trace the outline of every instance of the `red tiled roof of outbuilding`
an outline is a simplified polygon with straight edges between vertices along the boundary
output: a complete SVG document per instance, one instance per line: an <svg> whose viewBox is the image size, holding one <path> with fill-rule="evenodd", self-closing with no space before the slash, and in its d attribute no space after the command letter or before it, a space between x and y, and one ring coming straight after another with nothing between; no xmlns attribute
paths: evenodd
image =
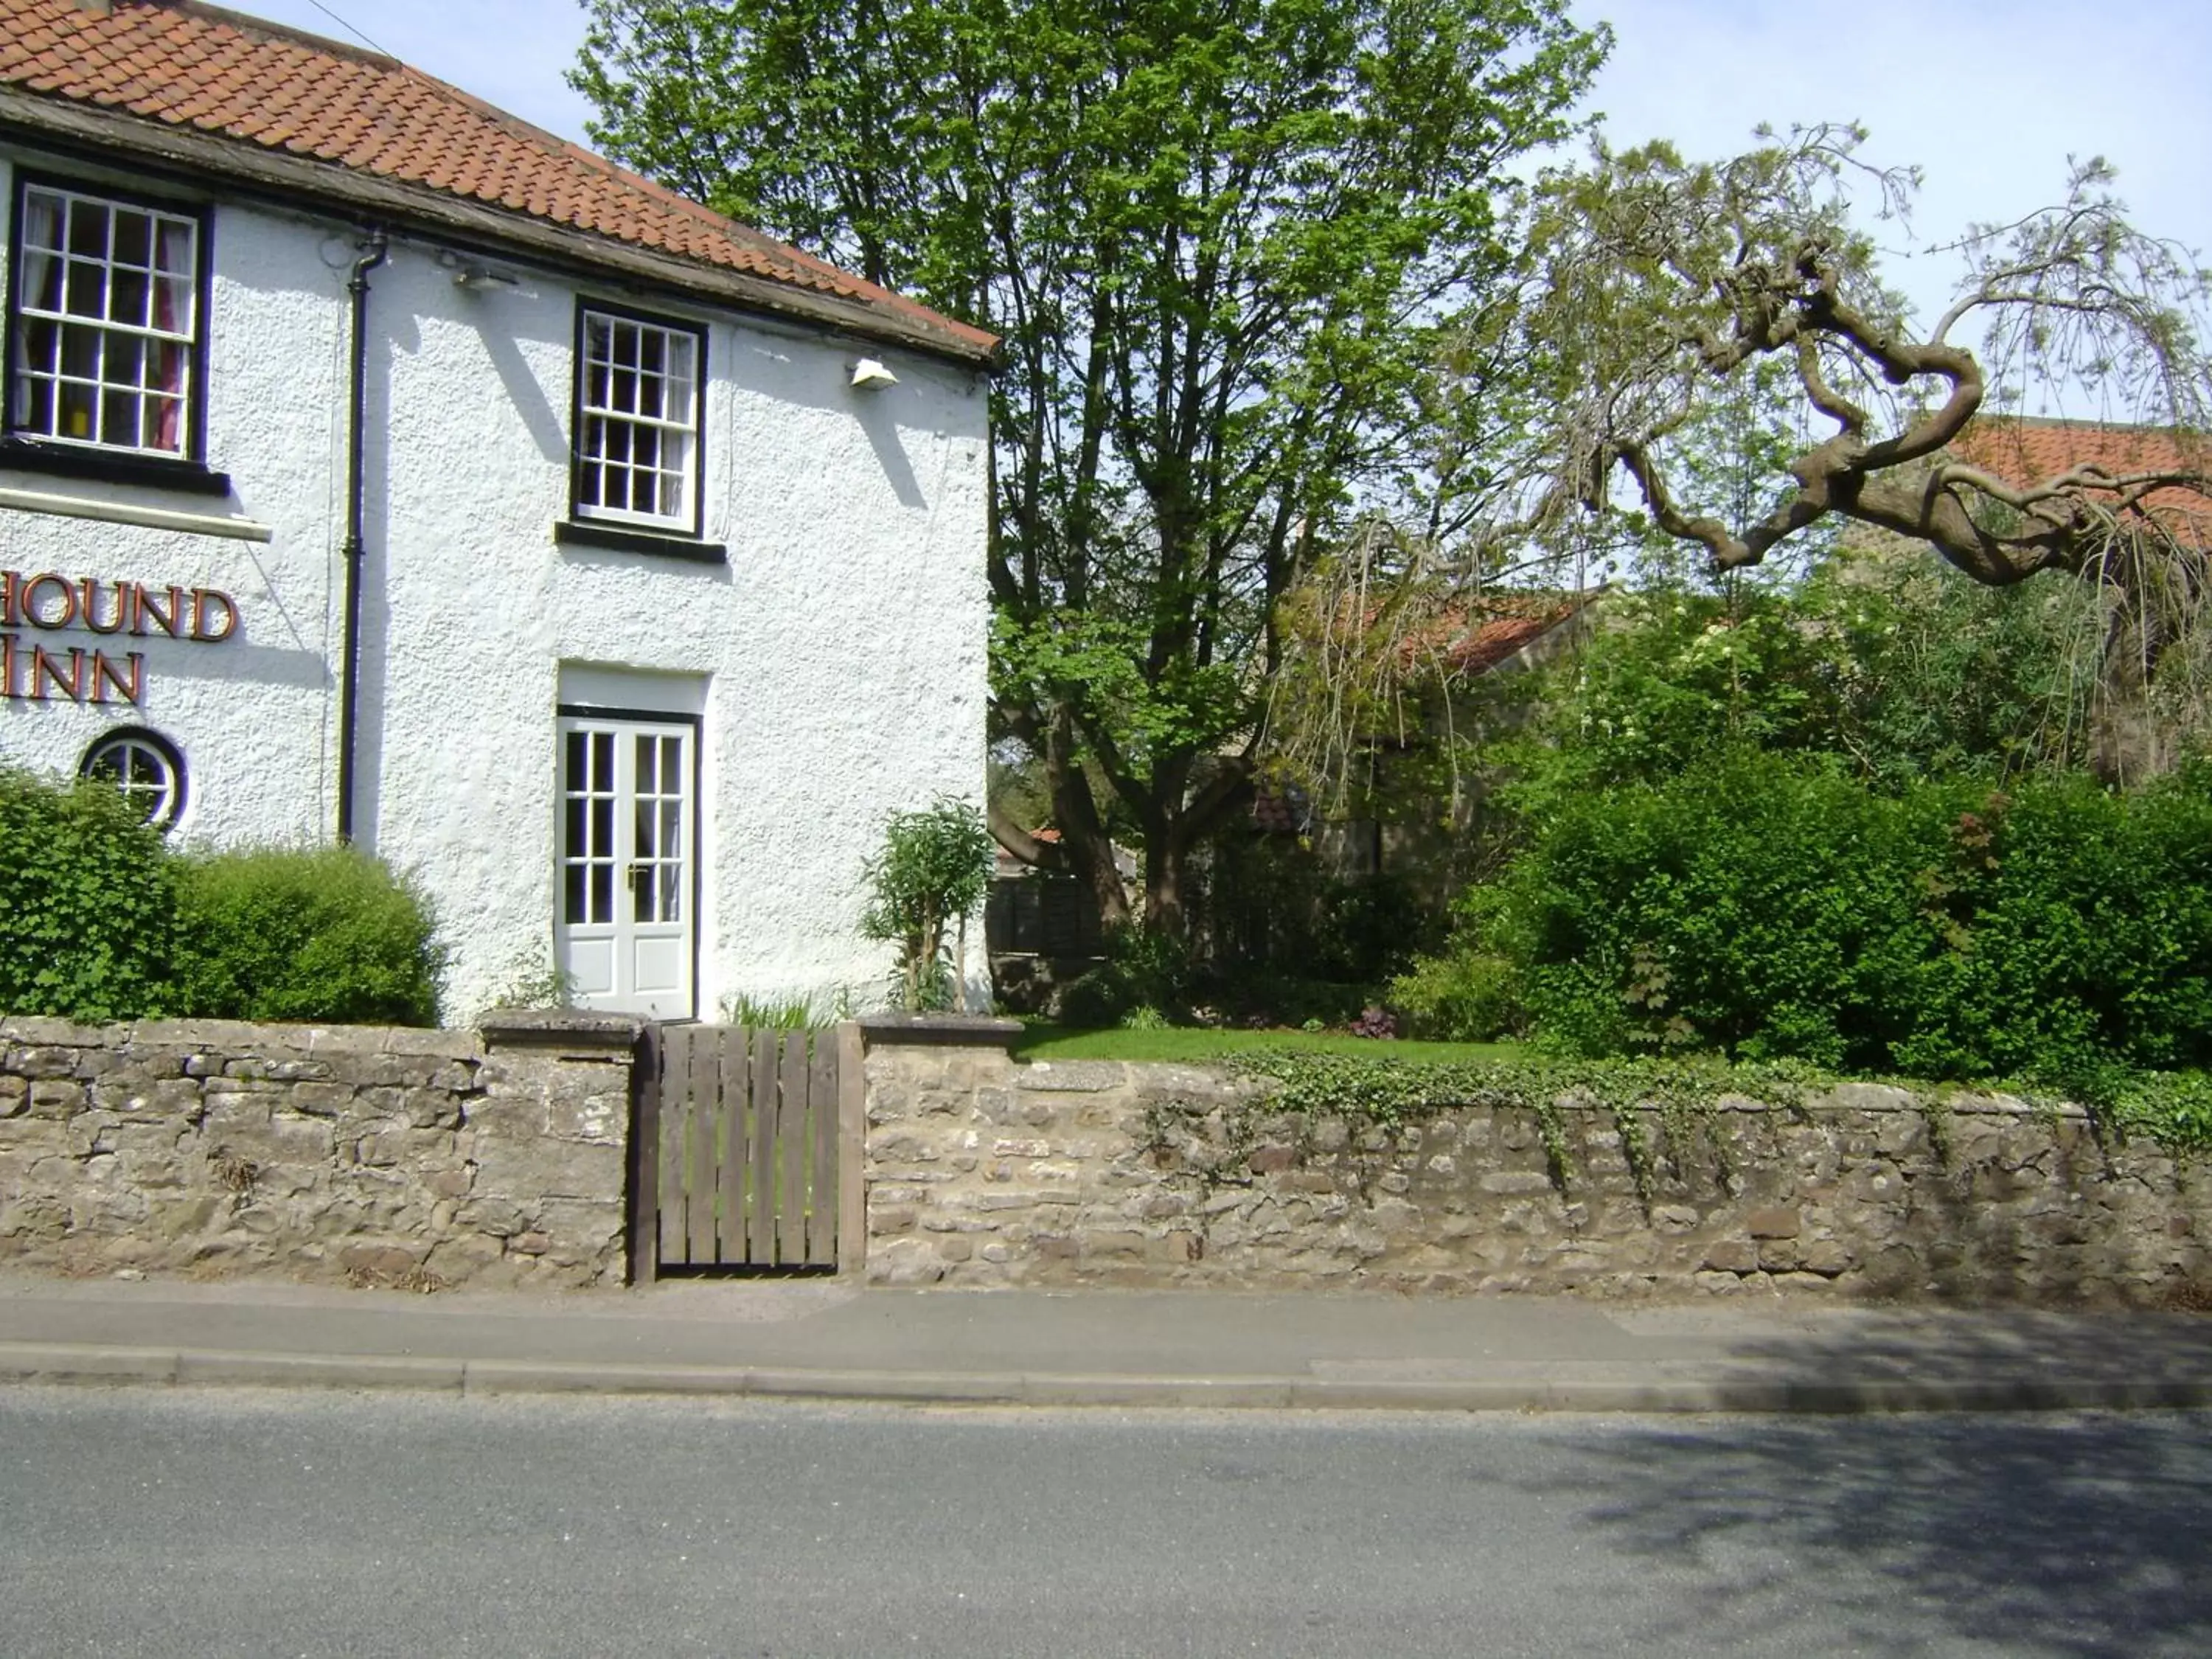
<svg viewBox="0 0 2212 1659"><path fill-rule="evenodd" d="M2212 441L2199 434L2181 434L2166 428L2068 420L1987 415L1978 416L1950 447L1949 454L2016 488L2054 478L2078 466L2095 465L2115 476L2212 471ZM2152 489L2142 500L2142 509L2172 532L2184 532L2197 544L2212 544L2212 502L2195 489L2167 486ZM2117 505L2118 497L2091 489L2088 495Z"/></svg>
<svg viewBox="0 0 2212 1659"><path fill-rule="evenodd" d="M994 338L782 244L396 60L190 0L0 0L0 85L222 137L438 192L623 244L813 293L941 335L970 356L988 355Z"/></svg>

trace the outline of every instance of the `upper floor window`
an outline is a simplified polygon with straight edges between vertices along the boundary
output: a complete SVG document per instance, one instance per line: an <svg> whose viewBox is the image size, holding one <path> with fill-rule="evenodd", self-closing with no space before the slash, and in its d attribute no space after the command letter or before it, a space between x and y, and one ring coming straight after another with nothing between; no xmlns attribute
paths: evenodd
<svg viewBox="0 0 2212 1659"><path fill-rule="evenodd" d="M577 358L573 510L575 517L696 536L700 532L700 389L705 344L703 331L586 307L580 314Z"/></svg>
<svg viewBox="0 0 2212 1659"><path fill-rule="evenodd" d="M12 435L154 456L186 458L194 448L203 223L190 214L26 180L19 194L10 258L15 276L6 427Z"/></svg>

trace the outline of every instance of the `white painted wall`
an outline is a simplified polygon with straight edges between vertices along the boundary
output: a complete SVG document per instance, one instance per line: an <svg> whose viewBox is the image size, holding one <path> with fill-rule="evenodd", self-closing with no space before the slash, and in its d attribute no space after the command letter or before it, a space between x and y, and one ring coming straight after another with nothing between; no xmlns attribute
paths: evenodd
<svg viewBox="0 0 2212 1659"><path fill-rule="evenodd" d="M701 1014L734 994L881 997L889 953L858 938L861 869L888 816L948 793L980 803L984 785L986 411L980 377L930 360L623 291L586 288L587 296L707 325L705 537L729 546L726 568L555 545L550 529L567 512L576 284L515 264L513 289L459 289L431 246L399 243L372 279L360 840L423 884L453 954L446 1015L464 1020L549 957L554 904L555 703L564 660L703 678ZM141 720L184 748L192 793L181 836L218 842L327 836L334 822L344 496L347 226L222 204L214 220L208 461L234 478L234 503L0 471L0 487L243 514L272 527L267 544L0 510L0 568L223 587L239 601L239 635L219 646L151 643L143 711L0 702L0 759L66 771L102 729ZM900 383L866 393L846 385L856 356L887 361Z"/></svg>

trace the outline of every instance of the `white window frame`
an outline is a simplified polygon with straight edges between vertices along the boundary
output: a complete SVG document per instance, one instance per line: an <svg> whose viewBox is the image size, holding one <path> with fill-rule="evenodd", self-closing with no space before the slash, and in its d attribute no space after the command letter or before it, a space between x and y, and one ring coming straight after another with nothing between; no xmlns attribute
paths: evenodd
<svg viewBox="0 0 2212 1659"><path fill-rule="evenodd" d="M10 246L12 288L6 428L9 435L90 450L185 460L197 454L200 431L205 222L199 214L127 198L26 178L18 187ZM125 218L143 222L143 258L126 258L119 249L116 226ZM77 228L97 215L105 219L96 249Z"/></svg>
<svg viewBox="0 0 2212 1659"><path fill-rule="evenodd" d="M586 303L580 306L575 351L572 514L575 519L696 537L701 533L706 332L698 326ZM638 506L640 481L650 480L649 507Z"/></svg>

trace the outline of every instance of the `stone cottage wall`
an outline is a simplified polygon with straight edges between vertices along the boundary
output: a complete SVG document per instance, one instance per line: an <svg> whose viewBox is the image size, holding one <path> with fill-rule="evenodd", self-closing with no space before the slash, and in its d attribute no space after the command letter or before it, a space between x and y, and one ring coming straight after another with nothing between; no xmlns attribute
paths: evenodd
<svg viewBox="0 0 2212 1659"><path fill-rule="evenodd" d="M132 1270L223 1278L251 1274L410 1287L619 1285L624 1273L623 1214L633 1026L625 1021L518 1019L479 1033L183 1021L96 1028L40 1018L0 1018L0 1267L88 1273Z"/></svg>
<svg viewBox="0 0 2212 1659"><path fill-rule="evenodd" d="M1636 1115L1650 1160L1650 1200L1641 1197L1613 1112L1566 1099L1559 1109L1570 1171L1561 1190L1534 1111L1507 1108L1449 1110L1394 1134L1369 1125L1267 1114L1247 1085L1194 1068L1085 1061L1017 1066L998 1051L882 1046L867 1058L868 1277L889 1284L1388 1288L1418 1291L1580 1291L1611 1297L1756 1291L2135 1304L2195 1303L2212 1289L2212 1179L2144 1146L2104 1146L2078 1109L2044 1115L2008 1098L1962 1099L1934 1111L1903 1091L1852 1084L1785 1109L1735 1097L1684 1124L1690 1145L1674 1147L1656 1109Z"/></svg>

